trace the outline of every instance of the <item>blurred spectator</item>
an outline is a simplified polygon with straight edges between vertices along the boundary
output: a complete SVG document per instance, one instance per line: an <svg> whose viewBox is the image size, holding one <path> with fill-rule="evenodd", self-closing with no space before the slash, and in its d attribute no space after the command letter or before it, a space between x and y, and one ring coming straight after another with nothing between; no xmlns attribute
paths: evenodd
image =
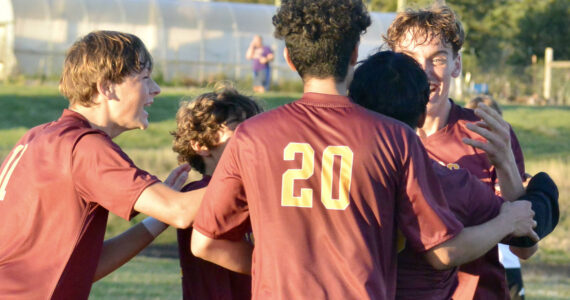
<svg viewBox="0 0 570 300"><path fill-rule="evenodd" d="M246 52L246 59L253 60L253 88L254 92L261 93L269 90L271 78L270 77L270 63L274 58L274 54L270 47L264 45L261 36L255 35L248 48Z"/></svg>
<svg viewBox="0 0 570 300"><path fill-rule="evenodd" d="M469 101L465 106L466 108L475 109L479 103L483 103L492 108L496 111L501 115L502 115L502 111L499 105L491 96L487 95L479 95Z"/></svg>

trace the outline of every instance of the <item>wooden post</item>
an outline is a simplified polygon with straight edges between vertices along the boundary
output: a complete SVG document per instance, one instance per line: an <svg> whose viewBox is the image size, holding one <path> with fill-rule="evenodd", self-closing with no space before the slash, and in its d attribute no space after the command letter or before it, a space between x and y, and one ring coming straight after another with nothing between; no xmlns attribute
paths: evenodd
<svg viewBox="0 0 570 300"><path fill-rule="evenodd" d="M397 12L403 12L405 10L406 6L406 0L397 0Z"/></svg>
<svg viewBox="0 0 570 300"><path fill-rule="evenodd" d="M545 50L545 61L544 74L543 95L544 99L547 101L549 100L551 96L550 91L551 93L551 67L553 59L553 49L549 47L548 46Z"/></svg>

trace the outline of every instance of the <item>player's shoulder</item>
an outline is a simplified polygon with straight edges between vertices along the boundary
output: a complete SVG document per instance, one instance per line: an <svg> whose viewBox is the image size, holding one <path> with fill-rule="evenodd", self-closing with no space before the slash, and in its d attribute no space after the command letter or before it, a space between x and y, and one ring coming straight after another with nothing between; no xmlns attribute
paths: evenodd
<svg viewBox="0 0 570 300"><path fill-rule="evenodd" d="M365 122L371 129L375 129L379 133L386 132L390 132L394 134L410 136L415 138L417 137L415 132L410 126L405 123L391 117L369 110L357 104L355 110L358 115L358 119Z"/></svg>
<svg viewBox="0 0 570 300"><path fill-rule="evenodd" d="M239 124L240 131L244 131L244 129L253 129L259 127L264 127L271 126L272 123L277 122L281 119L285 117L284 107L290 104L286 104L284 105L268 111L266 111L251 117Z"/></svg>
<svg viewBox="0 0 570 300"><path fill-rule="evenodd" d="M64 110L62 116L57 120L38 125L32 128L22 137L21 141L29 142L36 141L43 143L43 141L49 141L46 145L58 145L67 142L73 144L83 136L90 133L97 133L104 134L102 131L92 128L86 120L76 115L79 115L68 110Z"/></svg>
<svg viewBox="0 0 570 300"><path fill-rule="evenodd" d="M457 104L453 103L452 105L452 109L451 113L455 115L455 117L458 121L463 123L480 121L480 119L475 113L473 109L463 107Z"/></svg>

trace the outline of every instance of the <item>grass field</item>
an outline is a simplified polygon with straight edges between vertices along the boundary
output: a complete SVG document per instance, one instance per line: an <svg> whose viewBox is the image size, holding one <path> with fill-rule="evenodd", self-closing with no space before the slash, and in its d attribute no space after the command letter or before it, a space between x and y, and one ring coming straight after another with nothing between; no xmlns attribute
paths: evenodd
<svg viewBox="0 0 570 300"><path fill-rule="evenodd" d="M525 155L527 170L531 173L546 171L554 178L560 190L561 219L557 229L541 243L539 252L529 261L522 263L526 286L527 299L570 299L570 221L567 217L570 209L570 107L533 107L514 105L503 105L505 119L510 122L517 134ZM122 268L94 285L90 299L180 299L179 273L174 230L170 229L159 237L151 247ZM141 168L146 169L164 178L176 164L175 156L170 149L171 139L169 132L175 128L174 116L181 99L190 98L204 91L197 89L169 88L160 95L149 109L151 125L145 132L137 130L125 133L115 140ZM55 86L0 86L0 161L4 158L16 142L30 127L58 118L67 103L58 93ZM295 99L300 94L267 93L260 99L267 110ZM141 219L142 215L130 223L110 215L107 236L113 236Z"/></svg>

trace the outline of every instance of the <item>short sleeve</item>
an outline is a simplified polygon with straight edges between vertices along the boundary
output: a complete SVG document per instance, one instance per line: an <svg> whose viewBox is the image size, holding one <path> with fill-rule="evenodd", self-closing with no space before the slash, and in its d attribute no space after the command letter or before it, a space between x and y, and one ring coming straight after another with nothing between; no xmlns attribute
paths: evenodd
<svg viewBox="0 0 570 300"><path fill-rule="evenodd" d="M409 246L417 252L425 251L454 237L463 229L463 225L458 221L450 210L438 179L434 172L431 162L419 140L415 135L408 135L407 152L402 156L403 162L402 176L400 181L398 209L398 226L406 238Z"/></svg>
<svg viewBox="0 0 570 300"><path fill-rule="evenodd" d="M128 220L134 215L133 207L143 190L149 186L159 181L156 177L136 167L127 155L107 136L97 133L91 133L85 135L78 140L73 150L72 165L73 180L76 191L84 201L97 203L118 216Z"/></svg>
<svg viewBox="0 0 570 300"><path fill-rule="evenodd" d="M481 224L490 220L499 214L501 206L504 201L501 197L497 196L491 188L469 172L468 170L464 169L451 170L434 162L433 164L434 170L440 180L445 196L450 202L448 202L450 208L458 220L465 226L472 226Z"/></svg>
<svg viewBox="0 0 570 300"><path fill-rule="evenodd" d="M249 211L240 170L238 158L239 128L228 143L212 177L204 196L194 224L194 229L208 237L216 239L241 240L249 227Z"/></svg>
<svg viewBox="0 0 570 300"><path fill-rule="evenodd" d="M271 48L267 46L265 46L264 49L264 56L266 56L270 54L273 54L273 52Z"/></svg>

